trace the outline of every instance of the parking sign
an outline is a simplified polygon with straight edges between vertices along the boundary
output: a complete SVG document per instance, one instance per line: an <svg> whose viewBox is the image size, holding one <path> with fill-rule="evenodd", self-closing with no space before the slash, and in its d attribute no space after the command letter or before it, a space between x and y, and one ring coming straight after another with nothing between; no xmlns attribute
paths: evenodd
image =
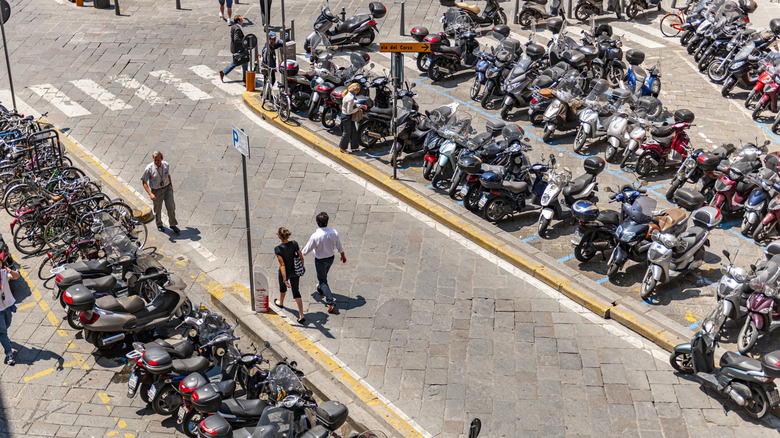
<svg viewBox="0 0 780 438"><path fill-rule="evenodd" d="M243 155L249 158L250 154L249 149L249 140L247 135L240 129L234 125L232 125L233 146L237 150Z"/></svg>

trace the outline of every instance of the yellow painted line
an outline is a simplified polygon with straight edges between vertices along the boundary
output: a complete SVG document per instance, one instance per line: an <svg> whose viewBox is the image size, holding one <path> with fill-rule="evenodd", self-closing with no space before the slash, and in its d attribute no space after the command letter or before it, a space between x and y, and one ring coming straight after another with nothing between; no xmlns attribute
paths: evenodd
<svg viewBox="0 0 780 438"><path fill-rule="evenodd" d="M38 304L44 312L47 312L47 318L54 328L60 337L66 337L68 333L60 328L60 322L59 320L50 309L50 307L43 297L41 293L30 279L29 274L25 269L20 266L19 271L20 275L23 277L29 288L33 297L37 301L32 305Z"/></svg>
<svg viewBox="0 0 780 438"><path fill-rule="evenodd" d="M127 426L127 424L125 420L123 420L119 419L117 425L120 428L126 428Z"/></svg>
<svg viewBox="0 0 780 438"><path fill-rule="evenodd" d="M54 367L42 371L35 374L31 376L25 377L24 380L26 382L48 375L58 370L60 368ZM78 365L78 361L73 361L69 362L62 365L62 369L67 368L74 367L72 366Z"/></svg>
<svg viewBox="0 0 780 438"><path fill-rule="evenodd" d="M48 312L50 309L49 305L48 304L45 300L41 300L38 302L41 308L44 312Z"/></svg>
<svg viewBox="0 0 780 438"><path fill-rule="evenodd" d="M684 319L690 322L696 322L698 318L698 315L694 315L690 310L687 310Z"/></svg>
<svg viewBox="0 0 780 438"><path fill-rule="evenodd" d="M85 361L80 354L75 352L71 352L78 364L83 368L81 369L89 370L90 368L85 362Z"/></svg>
<svg viewBox="0 0 780 438"><path fill-rule="evenodd" d="M33 307L39 304L38 302L31 302L24 304L25 305L18 306L17 310L19 311L28 309L29 308Z"/></svg>

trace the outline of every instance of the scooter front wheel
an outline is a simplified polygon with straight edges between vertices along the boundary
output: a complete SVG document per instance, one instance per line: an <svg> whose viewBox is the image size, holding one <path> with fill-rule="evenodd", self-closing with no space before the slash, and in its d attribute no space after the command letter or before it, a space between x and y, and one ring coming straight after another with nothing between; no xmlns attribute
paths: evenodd
<svg viewBox="0 0 780 438"><path fill-rule="evenodd" d="M437 82L442 80L446 77L446 73L441 70L445 68L445 63L444 59L440 58L434 58L430 63L428 70L428 76L433 82Z"/></svg>
<svg viewBox="0 0 780 438"><path fill-rule="evenodd" d="M736 80L733 76L730 76L726 81L723 86L721 92L722 96L724 97L728 97L735 86L737 81Z"/></svg>
<svg viewBox="0 0 780 438"><path fill-rule="evenodd" d="M548 123L545 127L542 139L545 143L549 143L555 130L555 125L552 123Z"/></svg>
<svg viewBox="0 0 780 438"><path fill-rule="evenodd" d="M538 235L541 236L545 235L550 224L550 220L541 215L540 214L539 220L538 231Z"/></svg>
<svg viewBox="0 0 780 438"><path fill-rule="evenodd" d="M158 414L164 416L169 416L173 415L181 404L181 398L177 391L170 385L165 385L156 396L152 403L153 410Z"/></svg>
<svg viewBox="0 0 780 438"><path fill-rule="evenodd" d="M632 2L626 9L626 14L631 20L636 19L640 12L639 7L637 4Z"/></svg>
<svg viewBox="0 0 780 438"><path fill-rule="evenodd" d="M472 183L466 195L463 200L463 204L466 209L470 211L475 212L479 211L478 203L481 197L482 190L481 184L477 183Z"/></svg>
<svg viewBox="0 0 780 438"><path fill-rule="evenodd" d="M494 17L494 25L504 25L508 24L507 16L506 15L503 11L504 10L498 10L495 16Z"/></svg>
<svg viewBox="0 0 780 438"><path fill-rule="evenodd" d="M641 289L640 293L643 300L647 300L653 292L657 284L657 280L654 277L651 269L648 268L642 282Z"/></svg>
<svg viewBox="0 0 780 438"><path fill-rule="evenodd" d="M507 120L509 116L509 112L510 112L512 108L511 104L508 105L504 103L500 111L500 116L502 120Z"/></svg>
<svg viewBox="0 0 780 438"><path fill-rule="evenodd" d="M587 134L581 125L578 129L574 142L574 152L580 154L585 144L587 138Z"/></svg>
<svg viewBox="0 0 780 438"><path fill-rule="evenodd" d="M482 83L475 77L470 93L470 98L475 101L478 100L482 87Z"/></svg>
<svg viewBox="0 0 780 438"><path fill-rule="evenodd" d="M417 57L416 64L419 71L423 72L427 72L427 70L430 64L430 57L428 53L426 52L420 52Z"/></svg>
<svg viewBox="0 0 780 438"><path fill-rule="evenodd" d="M679 352L675 352L670 355L669 363L678 372L682 374L693 374L694 371L691 354Z"/></svg>
<svg viewBox="0 0 780 438"><path fill-rule="evenodd" d="M580 242L574 249L574 254L576 259L581 262L585 263L591 260L595 256L596 252L595 248L593 246L593 236L585 238L583 238Z"/></svg>
<svg viewBox="0 0 780 438"><path fill-rule="evenodd" d="M592 14L590 7L587 3L581 3L575 7L574 12L574 16L577 20L582 21L587 21Z"/></svg>
<svg viewBox="0 0 780 438"><path fill-rule="evenodd" d="M641 176L647 176L652 172L655 167L652 161L650 154L645 154L641 156L636 165L635 170L636 173Z"/></svg>
<svg viewBox="0 0 780 438"><path fill-rule="evenodd" d="M740 354L746 354L754 347L758 337L758 330L751 316L749 314L745 323L740 331L737 342Z"/></svg>
<svg viewBox="0 0 780 438"><path fill-rule="evenodd" d="M484 217L489 221L493 222L497 222L501 220L506 216L509 209L508 201L504 198L499 196L492 199L484 206L483 213Z"/></svg>
<svg viewBox="0 0 780 438"><path fill-rule="evenodd" d="M771 128L771 131L774 133L778 133L778 132L780 129L780 113L778 113L773 124Z"/></svg>
<svg viewBox="0 0 780 438"><path fill-rule="evenodd" d="M684 181L676 177L672 180L672 181L669 188L666 193L666 199L671 201L674 197L674 195L679 188L683 185Z"/></svg>
<svg viewBox="0 0 780 438"><path fill-rule="evenodd" d="M424 179L429 180L431 180L432 177L434 164L426 160L425 159L425 163L423 167L423 175Z"/></svg>
<svg viewBox="0 0 780 438"><path fill-rule="evenodd" d="M524 27L530 27L532 21L534 17L532 16L534 15L531 11L527 10L521 13L519 17L519 24Z"/></svg>

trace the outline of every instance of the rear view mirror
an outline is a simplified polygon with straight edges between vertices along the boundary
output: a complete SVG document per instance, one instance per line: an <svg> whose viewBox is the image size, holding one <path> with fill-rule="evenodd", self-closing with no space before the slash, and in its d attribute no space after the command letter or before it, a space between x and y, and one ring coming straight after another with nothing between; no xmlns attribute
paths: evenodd
<svg viewBox="0 0 780 438"><path fill-rule="evenodd" d="M270 346L270 342L266 341L264 343L264 347L267 348L271 347Z"/></svg>
<svg viewBox="0 0 780 438"><path fill-rule="evenodd" d="M470 424L468 438L477 438L481 430L481 422L478 418L474 418Z"/></svg>
<svg viewBox="0 0 780 438"><path fill-rule="evenodd" d="M608 186L604 188L604 192L609 193L613 193L613 189L610 187Z"/></svg>
<svg viewBox="0 0 780 438"><path fill-rule="evenodd" d="M725 250L722 251L722 252L724 256L728 259L730 259L730 255L729 251Z"/></svg>

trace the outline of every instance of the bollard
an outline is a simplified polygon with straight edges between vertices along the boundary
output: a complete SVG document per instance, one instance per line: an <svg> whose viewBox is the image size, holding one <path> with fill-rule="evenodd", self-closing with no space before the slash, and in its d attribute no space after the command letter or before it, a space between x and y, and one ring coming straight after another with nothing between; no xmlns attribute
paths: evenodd
<svg viewBox="0 0 780 438"><path fill-rule="evenodd" d="M119 0L115 0L115 15L120 16L121 16L120 8L119 4Z"/></svg>
<svg viewBox="0 0 780 438"><path fill-rule="evenodd" d="M295 23L294 19L291 19L290 28L290 40L294 41L295 39L294 23Z"/></svg>
<svg viewBox="0 0 780 438"><path fill-rule="evenodd" d="M342 22L343 21L347 20L345 19L346 15L345 8L342 8L341 12L340 13Z"/></svg>
<svg viewBox="0 0 780 438"><path fill-rule="evenodd" d="M76 5L80 7L83 6L83 0L76 0Z"/></svg>
<svg viewBox="0 0 780 438"><path fill-rule="evenodd" d="M255 90L256 78L256 72L252 71L247 71L246 74L246 91L250 92L254 92Z"/></svg>
<svg viewBox="0 0 780 438"><path fill-rule="evenodd" d="M181 10L181 5L180 0L176 0L176 8L177 10Z"/></svg>
<svg viewBox="0 0 780 438"><path fill-rule="evenodd" d="M573 18L573 9L572 0L568 0L568 13L567 15L569 19Z"/></svg>
<svg viewBox="0 0 780 438"><path fill-rule="evenodd" d="M516 0L515 3L515 9L513 21L514 24L519 24L519 0Z"/></svg>
<svg viewBox="0 0 780 438"><path fill-rule="evenodd" d="M405 1L402 0L401 3L400 24L400 35L404 36L405 20Z"/></svg>

